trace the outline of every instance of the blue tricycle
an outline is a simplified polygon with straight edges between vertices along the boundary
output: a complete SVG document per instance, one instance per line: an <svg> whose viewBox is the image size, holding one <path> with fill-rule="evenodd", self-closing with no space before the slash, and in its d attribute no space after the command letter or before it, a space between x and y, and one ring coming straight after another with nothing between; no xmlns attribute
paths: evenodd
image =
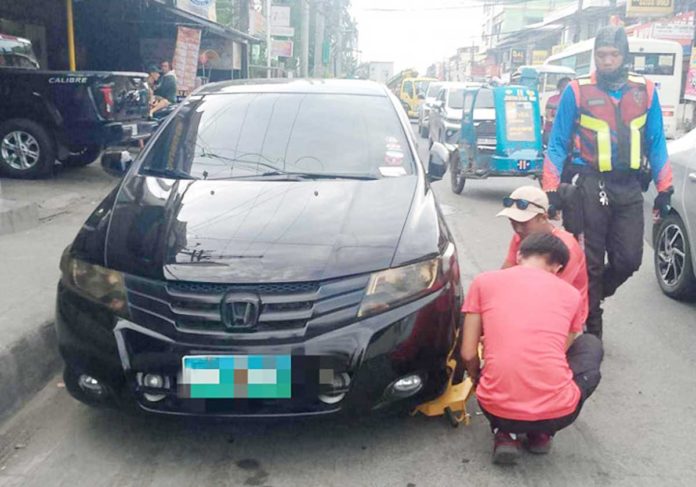
<svg viewBox="0 0 696 487"><path fill-rule="evenodd" d="M528 177L541 178L543 163L542 133L539 98L536 90L523 86L511 86L489 87L485 86L466 89L464 96L464 110L459 141L457 145L438 143L433 144L430 154L430 167L442 166L440 170L450 169L451 186L453 193L460 194L463 190L467 179L485 179L489 177Z"/></svg>

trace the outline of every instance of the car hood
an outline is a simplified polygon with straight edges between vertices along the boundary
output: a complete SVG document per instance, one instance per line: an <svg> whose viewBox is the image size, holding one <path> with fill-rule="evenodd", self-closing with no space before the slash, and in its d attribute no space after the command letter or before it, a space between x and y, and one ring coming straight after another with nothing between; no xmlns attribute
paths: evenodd
<svg viewBox="0 0 696 487"><path fill-rule="evenodd" d="M225 282L229 283L313 281L369 272L390 267L410 211L418 181L416 175L367 181L344 180L292 181L206 181L174 180L136 175L125 180L113 207L106 242L105 265L121 271L152 278L205 282Z"/></svg>

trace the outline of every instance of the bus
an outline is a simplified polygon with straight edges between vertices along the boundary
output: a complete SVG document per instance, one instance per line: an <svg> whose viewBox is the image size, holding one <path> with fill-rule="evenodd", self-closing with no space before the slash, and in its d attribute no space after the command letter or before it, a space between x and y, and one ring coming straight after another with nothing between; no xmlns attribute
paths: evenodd
<svg viewBox="0 0 696 487"><path fill-rule="evenodd" d="M678 111L680 107L680 99L682 91L683 53L682 45L673 41L628 37L629 43L630 58L628 63L630 71L640 74L653 81L658 89L664 120L666 138L675 138L677 134ZM594 71L595 67L593 51L594 45L594 38L573 45L547 59L545 64L569 67L575 71L578 76L588 75Z"/></svg>

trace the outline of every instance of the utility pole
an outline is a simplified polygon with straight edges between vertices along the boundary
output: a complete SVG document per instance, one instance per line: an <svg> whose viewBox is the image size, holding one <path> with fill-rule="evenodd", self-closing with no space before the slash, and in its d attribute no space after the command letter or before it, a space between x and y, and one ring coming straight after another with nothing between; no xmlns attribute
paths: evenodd
<svg viewBox="0 0 696 487"><path fill-rule="evenodd" d="M576 21L576 28L574 37L573 42L575 43L580 42L581 38L582 21L583 13L583 0L578 0L578 4L576 16L575 15Z"/></svg>
<svg viewBox="0 0 696 487"><path fill-rule="evenodd" d="M272 77L271 67L272 69L272 57L271 53L272 49L271 24L271 8L272 0L266 0L266 37L267 71L267 79Z"/></svg>
<svg viewBox="0 0 696 487"><path fill-rule="evenodd" d="M324 36L325 22L324 13L321 8L317 4L316 13L316 29L314 55L314 68L313 77L319 78L323 77L323 52Z"/></svg>
<svg viewBox="0 0 696 487"><path fill-rule="evenodd" d="M309 34L310 12L309 0L300 0L301 10L302 8L301 23L301 57L300 61L301 65L301 76L305 78L309 78Z"/></svg>

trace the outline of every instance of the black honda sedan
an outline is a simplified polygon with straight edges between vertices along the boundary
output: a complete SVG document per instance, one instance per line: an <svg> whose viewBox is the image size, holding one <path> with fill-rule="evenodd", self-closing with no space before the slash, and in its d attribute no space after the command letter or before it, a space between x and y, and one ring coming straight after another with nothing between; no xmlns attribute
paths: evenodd
<svg viewBox="0 0 696 487"><path fill-rule="evenodd" d="M455 245L429 185L445 168L433 165L428 176L419 160L409 122L395 98L384 87L367 81L275 81L212 84L192 94L166 122L134 163L105 156L103 163L109 171L126 170L121 183L94 211L62 257L56 319L66 387L75 398L91 405L135 406L156 413L211 416L296 416L348 412L362 413L399 404L406 408L439 395L447 383L446 357L454 345L462 293Z"/></svg>

